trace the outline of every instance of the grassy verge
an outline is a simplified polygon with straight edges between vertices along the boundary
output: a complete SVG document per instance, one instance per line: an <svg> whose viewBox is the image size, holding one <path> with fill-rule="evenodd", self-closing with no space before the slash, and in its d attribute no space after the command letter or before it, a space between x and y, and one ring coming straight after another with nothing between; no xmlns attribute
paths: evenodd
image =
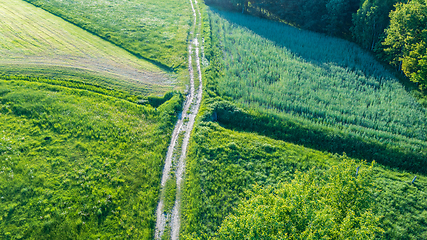
<svg viewBox="0 0 427 240"><path fill-rule="evenodd" d="M1 65L0 68L0 77L3 79L40 79L65 82L67 81L74 82L82 82L88 85L95 85L104 88L124 92L141 97L143 96L156 95L154 96L162 95L166 92L172 90L171 86L154 85L135 81L124 80L115 76L107 76L101 72L90 71L84 69L65 67L41 65L32 66L24 63L25 64Z"/></svg>
<svg viewBox="0 0 427 240"><path fill-rule="evenodd" d="M0 120L1 124L0 147L0 236L4 239L84 239L111 238L152 239L155 209L159 195L159 184L163 159L167 148L169 136L172 130L182 99L178 94L156 110L151 107L138 105L121 99L85 90L41 83L18 80L0 80Z"/></svg>

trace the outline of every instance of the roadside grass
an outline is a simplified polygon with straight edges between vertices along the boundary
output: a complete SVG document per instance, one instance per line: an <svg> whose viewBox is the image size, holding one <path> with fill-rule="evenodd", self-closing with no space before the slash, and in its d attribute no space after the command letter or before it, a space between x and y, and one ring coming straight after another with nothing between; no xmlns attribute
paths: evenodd
<svg viewBox="0 0 427 240"><path fill-rule="evenodd" d="M56 78L76 77L85 78L89 81L97 78L96 83L103 81L105 85L112 87L121 87L140 91L143 95L154 94L162 94L169 90L182 88L182 83L178 83L177 75L146 60L137 57L127 51L45 11L21 0L12 0L0 2L0 10L2 17L0 28L0 75L12 75L31 76L36 75L44 77L49 75Z"/></svg>
<svg viewBox="0 0 427 240"><path fill-rule="evenodd" d="M181 236L185 239L208 239L215 236L225 217L232 213L242 200L247 199L246 190L251 190L254 184L264 187L269 186L275 187L279 182L290 182L297 171L305 172L313 168L320 173L342 161L353 160L361 164L360 172L367 167L366 163L345 156L323 152L262 136L258 134L228 130L213 122L200 122L196 129L190 145L183 196L184 205L182 227L183 231ZM427 235L427 226L424 221L427 213L427 177L419 174L415 184L409 184L415 175L407 172L393 170L374 163L373 180L374 190L372 207L376 216L380 217L380 226L386 232L377 239L424 239Z"/></svg>
<svg viewBox="0 0 427 240"><path fill-rule="evenodd" d="M124 1L118 0L105 1L101 0L88 1L84 0L25 0L69 21L129 51L135 55L149 60L172 69L185 68L186 64L187 48L187 38L191 22L191 11L190 6L187 1L181 1L167 0L163 1L133 0Z"/></svg>
<svg viewBox="0 0 427 240"><path fill-rule="evenodd" d="M178 94L156 109L149 106L143 106L121 99L85 90L42 83L17 80L0 81L0 239L109 239L114 238L125 239L151 239L154 233L155 209L159 196L159 188L164 156L166 152L170 135L183 100Z"/></svg>

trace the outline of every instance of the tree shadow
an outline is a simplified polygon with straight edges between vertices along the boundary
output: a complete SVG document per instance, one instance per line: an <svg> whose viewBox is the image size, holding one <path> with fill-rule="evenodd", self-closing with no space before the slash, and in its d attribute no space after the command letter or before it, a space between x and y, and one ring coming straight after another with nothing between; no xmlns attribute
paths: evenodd
<svg viewBox="0 0 427 240"><path fill-rule="evenodd" d="M210 112L206 112L203 121L215 121L225 128L237 131L248 132L252 132L278 140L289 142L306 147L331 153L344 154L350 157L370 161L375 161L389 168L396 168L412 172L426 174L427 170L423 167L427 164L427 156L425 152L414 152L402 147L389 146L378 141L357 136L347 132L342 132L330 127L314 127L292 120L254 111L249 112L239 109L235 105L225 101L218 101L210 107Z"/></svg>
<svg viewBox="0 0 427 240"><path fill-rule="evenodd" d="M365 50L356 44L352 42L320 33L297 28L286 24L254 16L239 13L224 11L218 9L214 7L210 7L211 11L230 23L247 29L257 35L261 36L275 45L291 53L296 57L321 68L328 70L331 66L335 66L347 69L359 75L363 75L367 78L376 79L380 85L385 81L401 81L396 73L392 73L390 68L379 62L372 53ZM413 90L415 85L406 82L404 88L408 91Z"/></svg>

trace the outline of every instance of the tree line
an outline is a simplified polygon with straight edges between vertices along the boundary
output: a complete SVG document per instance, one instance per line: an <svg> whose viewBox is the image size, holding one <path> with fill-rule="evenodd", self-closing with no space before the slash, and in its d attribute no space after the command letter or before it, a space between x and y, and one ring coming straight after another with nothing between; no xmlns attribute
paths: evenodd
<svg viewBox="0 0 427 240"><path fill-rule="evenodd" d="M427 88L427 4L427 0L205 0L206 4L212 4L228 10L233 10L283 21L298 27L331 35L351 39L367 50L375 52L379 59L388 63L400 70L412 81L416 83L422 89Z"/></svg>

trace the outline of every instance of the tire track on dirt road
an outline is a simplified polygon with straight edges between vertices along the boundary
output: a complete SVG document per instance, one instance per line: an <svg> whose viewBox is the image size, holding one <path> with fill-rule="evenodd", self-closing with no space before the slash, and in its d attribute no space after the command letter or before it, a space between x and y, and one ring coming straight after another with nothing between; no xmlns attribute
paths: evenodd
<svg viewBox="0 0 427 240"><path fill-rule="evenodd" d="M156 213L157 218L156 223L155 238L160 240L165 232L167 225L169 224L171 231L170 239L175 240L179 239L180 221L181 193L181 187L185 169L185 160L190 136L194 126L195 120L199 110L202 98L202 78L200 62L199 39L201 28L201 17L197 0L190 0L194 18L193 30L190 34L190 40L188 49L189 53L188 58L190 82L190 88L185 101L181 117L176 124L172 135L171 142L168 148L162 177L161 186L163 192L167 181L170 177L173 166L176 166L175 177L176 175L176 194L175 203L171 214L164 212L164 200L161 196ZM181 149L178 148L179 144L179 134L185 135L181 145ZM197 91L195 88L195 75L197 74L198 86ZM196 74L193 68L194 62L196 65ZM173 156L179 156L178 159Z"/></svg>

